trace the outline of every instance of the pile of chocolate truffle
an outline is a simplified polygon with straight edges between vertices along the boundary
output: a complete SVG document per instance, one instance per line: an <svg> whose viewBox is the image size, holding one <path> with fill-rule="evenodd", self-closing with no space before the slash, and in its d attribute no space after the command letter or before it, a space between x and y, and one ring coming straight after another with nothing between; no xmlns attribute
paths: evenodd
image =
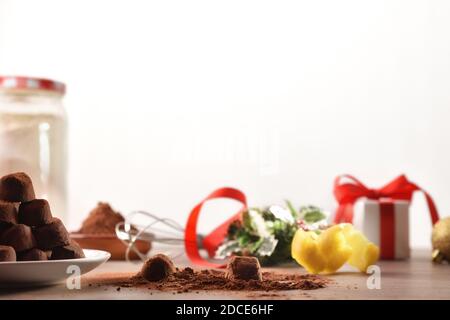
<svg viewBox="0 0 450 320"><path fill-rule="evenodd" d="M27 174L20 172L3 176L0 180L0 262L9 261L27 261L50 260L73 259L85 257L83 251L76 242L70 239L69 234L66 229L61 220L52 216L49 204L46 199L36 199L33 185L31 179Z"/></svg>

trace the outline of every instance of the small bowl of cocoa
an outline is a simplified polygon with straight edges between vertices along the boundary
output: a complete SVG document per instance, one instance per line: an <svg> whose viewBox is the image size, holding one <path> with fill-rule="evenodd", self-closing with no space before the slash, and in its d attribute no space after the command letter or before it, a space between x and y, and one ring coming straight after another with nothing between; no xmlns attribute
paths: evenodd
<svg viewBox="0 0 450 320"><path fill-rule="evenodd" d="M79 230L70 234L71 238L77 241L80 246L85 249L91 249L104 250L111 253L111 260L126 260L127 247L116 235L116 225L124 222L124 218L120 213L116 211L107 203L103 202L99 202L95 208L90 212L88 216L83 222ZM128 259L133 260L139 260L140 258L138 252L142 255L146 255L151 250L151 241L137 239L133 245L133 250L129 251Z"/></svg>

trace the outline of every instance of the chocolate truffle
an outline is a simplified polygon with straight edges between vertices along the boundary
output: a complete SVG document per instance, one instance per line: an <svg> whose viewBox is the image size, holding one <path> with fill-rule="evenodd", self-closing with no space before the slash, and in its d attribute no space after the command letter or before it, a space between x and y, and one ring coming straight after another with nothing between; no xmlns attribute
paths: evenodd
<svg viewBox="0 0 450 320"><path fill-rule="evenodd" d="M4 223L0 222L0 239L2 235L7 229L9 229L11 226L12 225L8 223Z"/></svg>
<svg viewBox="0 0 450 320"><path fill-rule="evenodd" d="M52 222L52 216L49 204L47 200L43 199L36 199L31 201L21 203L19 208L18 217L19 223L25 224L29 226L38 227Z"/></svg>
<svg viewBox="0 0 450 320"><path fill-rule="evenodd" d="M146 260L141 270L141 276L149 281L159 281L164 279L175 272L175 267L173 263L170 258L162 254L158 254Z"/></svg>
<svg viewBox="0 0 450 320"><path fill-rule="evenodd" d="M33 229L35 238L36 238L38 247L42 250L47 250L52 249L59 246L64 246L69 244L69 235L61 220L57 218L52 218L51 223L37 228Z"/></svg>
<svg viewBox="0 0 450 320"><path fill-rule="evenodd" d="M233 256L230 260L228 264L226 274L226 278L233 280L255 280L262 281L262 276L260 268L259 260L255 257Z"/></svg>
<svg viewBox="0 0 450 320"><path fill-rule="evenodd" d="M8 225L17 224L17 213L16 204L11 202L1 201L0 199L0 224L6 224Z"/></svg>
<svg viewBox="0 0 450 320"><path fill-rule="evenodd" d="M22 224L18 224L12 226L2 233L0 240L0 244L10 246L14 248L17 253L23 251L28 250L36 246L36 241L33 235L32 231L30 227Z"/></svg>
<svg viewBox="0 0 450 320"><path fill-rule="evenodd" d="M4 176L0 180L0 199L10 202L26 202L35 199L35 194L32 182L30 177L26 174L22 172L18 172Z"/></svg>
<svg viewBox="0 0 450 320"><path fill-rule="evenodd" d="M9 246L4 246L0 245L0 262L15 261L16 261L16 254L14 248L13 248Z"/></svg>
<svg viewBox="0 0 450 320"><path fill-rule="evenodd" d="M51 259L51 260L72 259L84 258L85 256L83 251L79 244L72 240L70 240L70 244L65 246L56 247L52 250Z"/></svg>
<svg viewBox="0 0 450 320"><path fill-rule="evenodd" d="M39 249L35 248L22 252L17 255L17 260L20 261L37 261L48 260L48 258L47 253Z"/></svg>

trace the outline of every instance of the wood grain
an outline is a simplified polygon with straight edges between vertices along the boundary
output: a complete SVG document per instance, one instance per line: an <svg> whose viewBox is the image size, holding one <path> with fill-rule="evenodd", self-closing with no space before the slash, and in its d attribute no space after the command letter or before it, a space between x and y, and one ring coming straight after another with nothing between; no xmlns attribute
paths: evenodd
<svg viewBox="0 0 450 320"><path fill-rule="evenodd" d="M89 286L85 285L79 290L68 290L64 284L42 288L14 289L0 289L0 299L446 299L450 299L450 265L434 265L430 259L430 251L414 251L411 259L402 261L382 261L378 262L381 272L381 289L368 289L366 283L369 276L346 268L337 274L328 277L334 281L327 288L307 291L291 291L263 293L257 292L195 292L181 293L163 292L132 288L121 288L118 292L117 287L107 286ZM141 265L123 262L111 261L83 277L83 284L93 278L123 273L135 273ZM281 268L272 268L271 270L279 272L305 272L301 268L294 266ZM188 265L185 260L175 261L179 265Z"/></svg>

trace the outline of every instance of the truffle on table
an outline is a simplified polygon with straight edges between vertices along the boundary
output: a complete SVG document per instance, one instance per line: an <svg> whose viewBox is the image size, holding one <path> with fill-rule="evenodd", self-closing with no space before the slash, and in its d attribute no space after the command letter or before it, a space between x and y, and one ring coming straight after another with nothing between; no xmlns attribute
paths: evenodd
<svg viewBox="0 0 450 320"><path fill-rule="evenodd" d="M59 246L63 246L68 245L70 241L69 234L66 229L61 220L57 218L52 218L51 223L33 229L33 232L36 239L38 248L42 250L49 250Z"/></svg>
<svg viewBox="0 0 450 320"><path fill-rule="evenodd" d="M36 248L32 248L32 249L18 253L17 258L18 261L39 261L48 260L48 258L47 253L41 250Z"/></svg>
<svg viewBox="0 0 450 320"><path fill-rule="evenodd" d="M4 176L0 180L0 199L5 201L12 202L27 202L35 199L35 194L31 178L26 174L22 172L18 172Z"/></svg>
<svg viewBox="0 0 450 320"><path fill-rule="evenodd" d="M262 281L262 275L259 261L256 257L238 256L233 256L230 260L227 266L226 274L226 278L233 280L255 280Z"/></svg>
<svg viewBox="0 0 450 320"><path fill-rule="evenodd" d="M4 224L9 225L17 224L17 213L16 204L11 202L8 202L0 200L0 224Z"/></svg>
<svg viewBox="0 0 450 320"><path fill-rule="evenodd" d="M17 224L12 226L2 233L0 240L0 244L10 246L14 248L17 253L23 251L28 250L36 246L36 241L33 235L31 227L21 224Z"/></svg>
<svg viewBox="0 0 450 320"><path fill-rule="evenodd" d="M149 281L159 281L164 279L175 272L176 270L174 265L170 258L163 254L158 254L146 260L141 270L141 276Z"/></svg>
<svg viewBox="0 0 450 320"><path fill-rule="evenodd" d="M29 226L38 227L52 222L52 216L49 204L47 200L43 199L37 199L27 202L22 202L19 207L18 218L19 223L25 224Z"/></svg>
<svg viewBox="0 0 450 320"><path fill-rule="evenodd" d="M57 247L55 247L52 251L50 260L74 259L83 258L85 257L83 250L79 245L78 243L71 239L69 245Z"/></svg>
<svg viewBox="0 0 450 320"><path fill-rule="evenodd" d="M0 262L15 261L16 261L16 254L14 248L13 248L9 246L4 246L0 245Z"/></svg>

